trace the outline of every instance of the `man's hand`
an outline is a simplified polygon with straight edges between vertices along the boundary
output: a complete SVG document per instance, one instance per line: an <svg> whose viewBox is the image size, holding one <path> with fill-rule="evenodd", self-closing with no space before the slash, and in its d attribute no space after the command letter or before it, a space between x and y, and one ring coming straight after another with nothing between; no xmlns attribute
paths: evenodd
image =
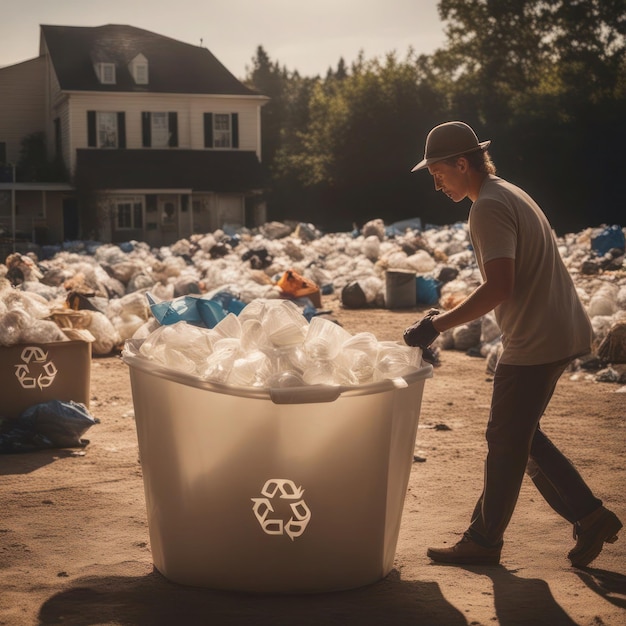
<svg viewBox="0 0 626 626"><path fill-rule="evenodd" d="M440 334L434 327L433 322L433 318L440 314L440 311L436 309L431 309L426 316L405 330L403 336L405 343L412 347L419 347L423 349L427 348Z"/></svg>

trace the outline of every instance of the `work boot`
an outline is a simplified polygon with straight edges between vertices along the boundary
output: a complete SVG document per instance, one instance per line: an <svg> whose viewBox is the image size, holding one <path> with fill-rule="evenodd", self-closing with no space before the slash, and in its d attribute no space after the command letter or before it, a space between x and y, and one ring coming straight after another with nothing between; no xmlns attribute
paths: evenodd
<svg viewBox="0 0 626 626"><path fill-rule="evenodd" d="M480 545L468 537L464 535L461 540L450 548L428 548L427 554L434 562L453 564L484 565L498 565L500 560L501 546L496 548L488 548Z"/></svg>
<svg viewBox="0 0 626 626"><path fill-rule="evenodd" d="M574 524L573 535L577 541L576 545L567 555L574 567L585 567L590 563L600 554L604 543L614 543L618 538L617 534L622 527L622 523L616 515L601 505L600 507Z"/></svg>

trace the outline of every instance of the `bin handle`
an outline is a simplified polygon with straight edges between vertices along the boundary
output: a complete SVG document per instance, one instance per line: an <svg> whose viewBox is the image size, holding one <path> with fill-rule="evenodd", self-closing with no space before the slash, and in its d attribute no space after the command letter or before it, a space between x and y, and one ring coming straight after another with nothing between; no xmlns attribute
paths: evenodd
<svg viewBox="0 0 626 626"><path fill-rule="evenodd" d="M270 398L274 404L291 404L312 403L333 402L341 395L342 389L341 387L329 385L310 385L310 386L275 388L270 388L269 391Z"/></svg>

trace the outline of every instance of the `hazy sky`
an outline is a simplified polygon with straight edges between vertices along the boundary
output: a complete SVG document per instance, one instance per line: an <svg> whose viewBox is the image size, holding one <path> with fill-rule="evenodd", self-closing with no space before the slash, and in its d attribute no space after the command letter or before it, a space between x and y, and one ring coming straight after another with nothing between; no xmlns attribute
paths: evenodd
<svg viewBox="0 0 626 626"><path fill-rule="evenodd" d="M75 26L98 26L106 24L125 24L141 28L191 44L206 46L237 78L243 78L255 54L258 45L262 45L272 60L305 76L324 75L329 67L335 68L341 56L348 65L363 51L366 59L379 58L394 50L402 61L411 45L417 53L430 53L444 44L443 26L437 12L438 0L167 0L17 0L5 8L0 19L0 67L36 57L39 51L39 28L41 24Z"/></svg>

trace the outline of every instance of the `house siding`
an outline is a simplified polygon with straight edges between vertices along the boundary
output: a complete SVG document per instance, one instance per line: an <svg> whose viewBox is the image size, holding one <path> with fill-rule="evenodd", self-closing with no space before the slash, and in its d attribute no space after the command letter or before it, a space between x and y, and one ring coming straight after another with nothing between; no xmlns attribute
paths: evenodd
<svg viewBox="0 0 626 626"><path fill-rule="evenodd" d="M15 163L19 160L22 141L25 137L33 133L44 131L46 118L44 73L45 69L45 62L42 56L19 64L0 69L0 142L6 142L7 163Z"/></svg>
<svg viewBox="0 0 626 626"><path fill-rule="evenodd" d="M61 122L61 129L62 155L63 161L68 171L72 171L72 156L73 152L70 132L71 128L70 120L71 118L70 105L69 101L65 100L54 109L55 116L59 118ZM50 143L53 143L55 137L53 137Z"/></svg>
<svg viewBox="0 0 626 626"><path fill-rule="evenodd" d="M55 142L54 119L58 116L62 122L61 128L64 164L69 168L69 142L67 136L67 124L63 124L63 119L62 108L67 106L45 44L43 41L40 52L45 60L44 78L45 82L45 102L46 112L44 129L46 134L48 154L49 158L55 157Z"/></svg>
<svg viewBox="0 0 626 626"><path fill-rule="evenodd" d="M260 161L260 150L259 135L257 127L260 104L258 99L248 100L241 98L232 98L208 96L155 94L121 94L111 93L103 94L71 93L70 98L70 111L68 115L67 124L68 149L70 156L69 169L74 172L76 164L76 149L88 147L87 124L87 111L125 112L126 149L142 149L142 112L176 112L178 122L178 146L174 148L204 150L204 138L203 117L205 112L222 113L237 113L239 122L239 145L238 150L255 152Z"/></svg>

